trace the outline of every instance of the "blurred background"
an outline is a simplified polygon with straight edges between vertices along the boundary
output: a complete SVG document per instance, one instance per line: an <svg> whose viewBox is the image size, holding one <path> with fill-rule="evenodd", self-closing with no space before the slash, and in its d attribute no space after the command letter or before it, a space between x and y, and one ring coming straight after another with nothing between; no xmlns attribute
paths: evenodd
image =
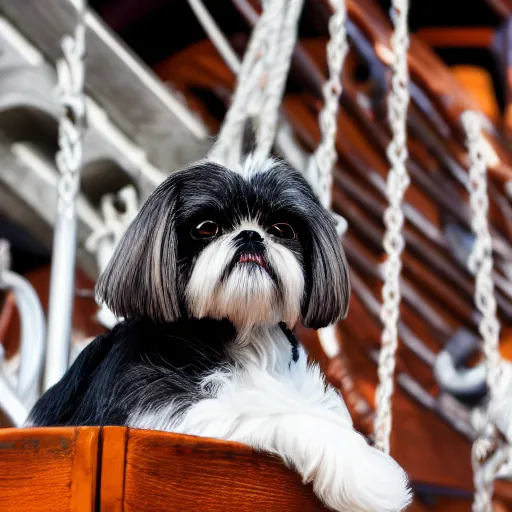
<svg viewBox="0 0 512 512"><path fill-rule="evenodd" d="M512 8L510 0L411 0L410 11L408 143L411 184L406 194L401 312L391 452L410 474L417 494L416 510L470 510L472 488L471 447L489 399L480 352L479 312L474 303L474 276L468 261L475 242L468 199L469 160L459 116L468 109L482 113L488 165L489 221L493 243L495 296L500 323L500 351L504 360L512 360ZM70 363L92 338L113 326L117 319L94 302L94 283L120 237L146 197L167 174L207 154L229 106L236 79L186 0L89 0L85 90L88 114L77 207L76 261L71 332L66 363ZM54 227L57 215L59 105L56 94L56 63L61 57L60 39L73 31L77 12L72 0L0 0L0 365L0 427L16 425L44 389L46 335ZM343 241L351 269L352 297L348 318L335 330L341 354L330 362L313 332L298 326L300 337L345 397L357 429L372 436L381 324L378 311L381 298L386 174L389 167L386 151L391 136L386 113L391 74L389 2L377 0L347 0L349 50L344 64L336 146L337 160L333 176L333 209L349 223ZM327 75L326 50L330 4L325 0L305 0L280 116L283 130L280 146L297 167L319 142L318 115L323 103L322 87ZM259 2L251 0L206 0L204 5L240 59L260 10ZM495 510L512 510L512 467L500 472L495 495ZM31 384L23 392L22 379Z"/></svg>

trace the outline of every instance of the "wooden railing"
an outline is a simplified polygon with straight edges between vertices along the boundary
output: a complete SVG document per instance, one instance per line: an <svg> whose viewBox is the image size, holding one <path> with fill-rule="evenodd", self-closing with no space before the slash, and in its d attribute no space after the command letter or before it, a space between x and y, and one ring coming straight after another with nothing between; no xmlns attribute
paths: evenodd
<svg viewBox="0 0 512 512"><path fill-rule="evenodd" d="M309 486L304 486L298 475L288 469L276 458L258 453L240 444L204 438L120 427L0 429L0 510L12 512L173 512L181 511L198 512L289 512L318 512L326 510L316 498Z"/></svg>

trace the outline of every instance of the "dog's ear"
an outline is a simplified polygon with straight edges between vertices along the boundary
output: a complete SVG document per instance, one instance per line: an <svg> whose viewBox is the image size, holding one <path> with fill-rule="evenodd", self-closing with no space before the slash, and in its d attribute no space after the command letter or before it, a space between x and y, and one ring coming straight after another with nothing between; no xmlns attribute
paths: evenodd
<svg viewBox="0 0 512 512"><path fill-rule="evenodd" d="M302 321L305 326L316 329L322 328L332 324L346 317L350 294L350 286L347 262L331 215L324 208L318 209L309 218L310 225L309 242L305 252L306 282L306 291L302 307Z"/></svg>
<svg viewBox="0 0 512 512"><path fill-rule="evenodd" d="M180 299L177 278L177 238L174 217L176 205L176 177L174 174L157 187L144 204L117 247L107 267L101 275L96 285L96 295L117 317L132 318L148 318L155 322L169 322L177 320L180 315Z"/></svg>

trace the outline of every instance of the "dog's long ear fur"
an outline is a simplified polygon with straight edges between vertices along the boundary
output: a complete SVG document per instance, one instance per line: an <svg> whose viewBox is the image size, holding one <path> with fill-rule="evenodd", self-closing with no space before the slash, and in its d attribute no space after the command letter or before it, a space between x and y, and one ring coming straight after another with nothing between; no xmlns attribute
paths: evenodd
<svg viewBox="0 0 512 512"><path fill-rule="evenodd" d="M155 322L172 322L180 317L180 300L177 279L177 236L175 230L174 217L176 198L176 179L172 175L156 189L144 204L117 247L107 267L99 278L96 287L96 294L99 300L105 303L116 316L128 318L148 318Z"/></svg>
<svg viewBox="0 0 512 512"><path fill-rule="evenodd" d="M305 298L302 309L302 321L305 326L316 329L325 327L346 317L350 294L350 287L347 262L340 241L335 228L335 224L329 213L322 208L310 215L310 246L306 252L305 263L306 267L307 283Z"/></svg>

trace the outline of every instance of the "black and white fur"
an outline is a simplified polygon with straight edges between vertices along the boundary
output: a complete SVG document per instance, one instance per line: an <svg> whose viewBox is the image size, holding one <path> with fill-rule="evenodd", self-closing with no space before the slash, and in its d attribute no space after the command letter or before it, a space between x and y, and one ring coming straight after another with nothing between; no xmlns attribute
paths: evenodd
<svg viewBox="0 0 512 512"><path fill-rule="evenodd" d="M64 377L39 400L28 419L30 425L119 425L184 433L237 441L278 456L302 475L304 482L312 482L317 496L336 511L394 511L403 509L410 501L406 475L392 458L367 445L365 439L354 430L346 406L337 391L326 384L318 366L307 362L307 356L289 329L300 320L308 327L321 328L345 317L349 295L349 281L343 252L330 214L321 206L304 178L285 163L271 160L259 166L248 156L236 173L208 160L173 174L154 191L132 223L97 285L97 294L115 314L126 319L110 332L97 338L82 352Z"/></svg>

